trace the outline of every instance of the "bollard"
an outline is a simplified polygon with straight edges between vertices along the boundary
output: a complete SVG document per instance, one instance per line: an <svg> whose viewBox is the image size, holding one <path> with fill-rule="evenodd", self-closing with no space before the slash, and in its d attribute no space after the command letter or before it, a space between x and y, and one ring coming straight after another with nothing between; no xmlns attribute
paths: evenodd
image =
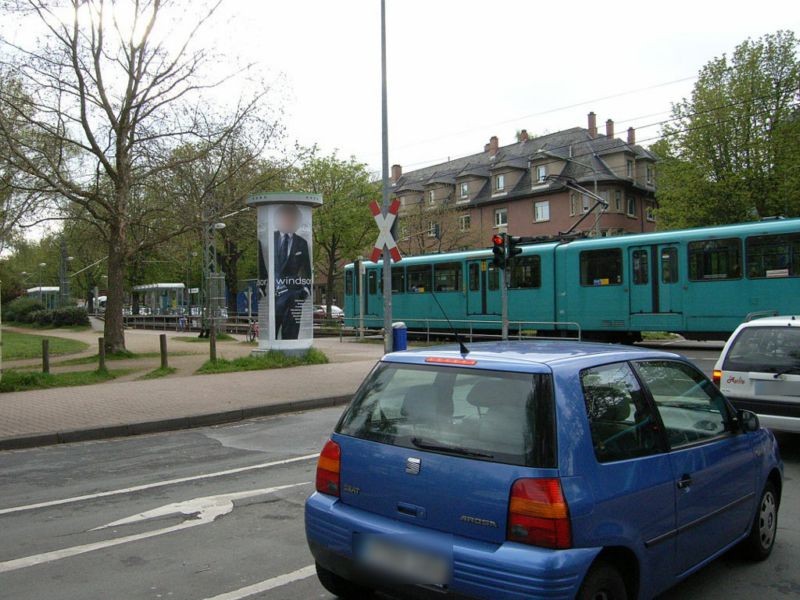
<svg viewBox="0 0 800 600"><path fill-rule="evenodd" d="M160 346L161 365L161 369L168 369L167 341L166 334L160 334L159 338Z"/></svg>
<svg viewBox="0 0 800 600"><path fill-rule="evenodd" d="M49 339L42 339L42 371L45 375L50 373L49 341Z"/></svg>
<svg viewBox="0 0 800 600"><path fill-rule="evenodd" d="M103 336L97 339L99 344L98 357L99 361L98 368L99 371L106 371L106 351Z"/></svg>

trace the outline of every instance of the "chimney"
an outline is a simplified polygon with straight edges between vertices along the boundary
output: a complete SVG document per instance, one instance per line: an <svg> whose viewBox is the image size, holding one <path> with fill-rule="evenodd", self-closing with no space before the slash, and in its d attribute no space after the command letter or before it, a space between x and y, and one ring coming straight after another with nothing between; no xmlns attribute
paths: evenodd
<svg viewBox="0 0 800 600"><path fill-rule="evenodd" d="M591 138L596 138L597 136L596 114L593 111L588 114L588 128L589 134Z"/></svg>
<svg viewBox="0 0 800 600"><path fill-rule="evenodd" d="M488 151L493 157L497 154L499 146L498 136L492 136L489 141L489 142L485 147L485 151Z"/></svg>
<svg viewBox="0 0 800 600"><path fill-rule="evenodd" d="M402 166L398 164L394 164L391 168L391 178L392 182L396 183L402 175Z"/></svg>
<svg viewBox="0 0 800 600"><path fill-rule="evenodd" d="M518 139L519 142L525 142L529 141L529 137L528 133L526 129L522 129L519 134Z"/></svg>
<svg viewBox="0 0 800 600"><path fill-rule="evenodd" d="M611 118L606 121L606 135L609 139L614 137L614 122Z"/></svg>
<svg viewBox="0 0 800 600"><path fill-rule="evenodd" d="M627 131L627 143L631 145L635 145L636 143L635 129L633 127L629 127Z"/></svg>

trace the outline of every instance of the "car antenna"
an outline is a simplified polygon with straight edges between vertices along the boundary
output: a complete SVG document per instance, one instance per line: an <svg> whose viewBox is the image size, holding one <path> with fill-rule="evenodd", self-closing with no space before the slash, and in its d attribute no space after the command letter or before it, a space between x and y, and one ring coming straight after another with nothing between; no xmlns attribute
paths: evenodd
<svg viewBox="0 0 800 600"><path fill-rule="evenodd" d="M470 353L469 349L467 348L458 332L452 324L447 314L438 300L435 293L432 290L431 294L440 310L444 316L459 345L459 350L463 358Z"/></svg>

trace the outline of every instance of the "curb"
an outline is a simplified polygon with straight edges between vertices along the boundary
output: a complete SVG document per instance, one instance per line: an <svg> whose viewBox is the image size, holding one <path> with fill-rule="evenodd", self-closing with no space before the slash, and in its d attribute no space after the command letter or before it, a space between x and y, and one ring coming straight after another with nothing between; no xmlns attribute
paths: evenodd
<svg viewBox="0 0 800 600"><path fill-rule="evenodd" d="M25 449L44 446L149 434L210 426L275 415L336 406L346 404L352 399L351 395L289 401L281 403L262 405L226 411L128 424L106 426L57 432L37 433L0 439L0 451Z"/></svg>

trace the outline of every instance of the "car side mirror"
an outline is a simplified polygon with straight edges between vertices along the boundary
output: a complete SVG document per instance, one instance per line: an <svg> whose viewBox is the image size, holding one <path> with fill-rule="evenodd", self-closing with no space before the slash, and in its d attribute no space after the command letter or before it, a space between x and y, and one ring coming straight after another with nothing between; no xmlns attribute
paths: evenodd
<svg viewBox="0 0 800 600"><path fill-rule="evenodd" d="M745 433L754 432L760 428L760 424L758 416L754 412L747 410L739 410L737 413L737 418L741 431Z"/></svg>

